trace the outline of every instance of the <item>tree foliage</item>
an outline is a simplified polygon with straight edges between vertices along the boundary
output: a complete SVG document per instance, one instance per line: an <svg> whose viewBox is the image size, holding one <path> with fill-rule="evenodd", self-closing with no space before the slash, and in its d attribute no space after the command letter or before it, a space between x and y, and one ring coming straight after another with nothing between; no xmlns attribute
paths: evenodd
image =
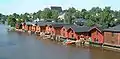
<svg viewBox="0 0 120 59"><path fill-rule="evenodd" d="M8 15L8 19L7 22L8 20L8 25L12 26L10 27L15 27L16 21L16 20L11 14L9 17Z"/></svg>
<svg viewBox="0 0 120 59"><path fill-rule="evenodd" d="M53 19L56 21L57 21L59 15L59 11L55 10L50 11L52 12L51 17Z"/></svg>
<svg viewBox="0 0 120 59"><path fill-rule="evenodd" d="M103 9L98 7L94 7L89 10L84 9L78 10L77 11L74 7L61 11L63 12L59 12L56 10L52 10L48 8L46 8L42 11L40 10L37 12L32 13L28 13L20 14L14 13L11 15L4 15L0 13L0 21L4 20L5 21L7 20L9 25L12 24L19 23L27 21L32 21L36 19L46 19L44 20L48 19L52 19L56 21L59 21L58 16L62 14L61 13L65 14L64 16L64 20L63 22L72 24L74 19L76 19L81 18L86 19L85 25L90 26L97 25L103 28L113 27L114 26L120 24L120 11L112 10L111 11L111 7L108 6L104 8ZM14 26L13 24L12 26Z"/></svg>
<svg viewBox="0 0 120 59"><path fill-rule="evenodd" d="M65 15L65 19L66 21L64 22L71 24L72 24L73 19L74 21L76 9L72 7L73 8L69 8L66 13Z"/></svg>
<svg viewBox="0 0 120 59"><path fill-rule="evenodd" d="M41 13L40 15L42 19L50 19L52 14L50 9L49 8L45 8Z"/></svg>

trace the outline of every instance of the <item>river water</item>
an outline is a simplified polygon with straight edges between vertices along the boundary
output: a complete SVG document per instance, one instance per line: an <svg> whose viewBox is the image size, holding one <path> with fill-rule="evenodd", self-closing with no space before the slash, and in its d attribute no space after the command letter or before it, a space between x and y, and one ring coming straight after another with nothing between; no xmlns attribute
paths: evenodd
<svg viewBox="0 0 120 59"><path fill-rule="evenodd" d="M120 59L120 52L113 51L100 48L86 47L81 47L69 46L65 46L55 42L48 40L41 40L43 39L38 40L39 37L37 37L34 35L28 35L27 33L15 32L7 32L6 27L5 25L1 25L0 23L0 59Z"/></svg>

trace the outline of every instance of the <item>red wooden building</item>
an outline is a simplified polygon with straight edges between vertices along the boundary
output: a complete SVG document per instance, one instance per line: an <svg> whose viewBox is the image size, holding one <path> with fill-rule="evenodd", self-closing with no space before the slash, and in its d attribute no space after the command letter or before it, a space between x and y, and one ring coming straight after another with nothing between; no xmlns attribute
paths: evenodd
<svg viewBox="0 0 120 59"><path fill-rule="evenodd" d="M116 26L108 29L104 29L104 44L107 45L120 47L120 25L118 25Z"/></svg>
<svg viewBox="0 0 120 59"><path fill-rule="evenodd" d="M36 31L43 32L48 32L50 28L50 25L55 22L37 22L37 26Z"/></svg>
<svg viewBox="0 0 120 59"><path fill-rule="evenodd" d="M54 23L48 26L50 27L47 27L48 31L52 34L59 35L61 35L61 32L60 32L63 26L67 25L63 23Z"/></svg>
<svg viewBox="0 0 120 59"><path fill-rule="evenodd" d="M76 25L70 24L66 24L68 25L64 25L61 29L60 32L60 36L63 38L68 38L68 32L69 34L68 29L72 27L76 27Z"/></svg>
<svg viewBox="0 0 120 59"><path fill-rule="evenodd" d="M36 25L34 23L32 26L32 32L35 32L36 30Z"/></svg>
<svg viewBox="0 0 120 59"><path fill-rule="evenodd" d="M16 25L16 29L22 29L22 24L18 23Z"/></svg>
<svg viewBox="0 0 120 59"><path fill-rule="evenodd" d="M25 30L25 26L26 24L25 23L21 23L22 25L22 30Z"/></svg>
<svg viewBox="0 0 120 59"><path fill-rule="evenodd" d="M46 25L46 30L45 31L48 35L49 33L50 35L51 31L52 26L48 25Z"/></svg>
<svg viewBox="0 0 120 59"><path fill-rule="evenodd" d="M46 30L47 23L45 22L38 22L37 25L37 30L41 32L45 32Z"/></svg>
<svg viewBox="0 0 120 59"><path fill-rule="evenodd" d="M92 37L92 42L95 43L101 44L104 43L104 37L103 30L100 28L96 26L92 27L89 31L91 39Z"/></svg>
<svg viewBox="0 0 120 59"><path fill-rule="evenodd" d="M28 31L32 31L32 23L30 22L26 22L25 25L25 30Z"/></svg>
<svg viewBox="0 0 120 59"><path fill-rule="evenodd" d="M40 26L38 25L36 25L36 32L40 32L41 30Z"/></svg>
<svg viewBox="0 0 120 59"><path fill-rule="evenodd" d="M32 22L32 31L33 33L36 32L37 22Z"/></svg>
<svg viewBox="0 0 120 59"><path fill-rule="evenodd" d="M67 35L69 39L79 40L81 37L86 38L89 36L89 27L83 26L75 26L77 27L72 27L67 30L68 31L68 35Z"/></svg>

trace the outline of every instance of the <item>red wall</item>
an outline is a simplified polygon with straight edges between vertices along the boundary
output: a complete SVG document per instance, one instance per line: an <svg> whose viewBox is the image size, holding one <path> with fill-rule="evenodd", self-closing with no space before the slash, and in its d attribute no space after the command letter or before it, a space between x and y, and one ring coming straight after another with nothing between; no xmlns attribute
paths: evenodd
<svg viewBox="0 0 120 59"><path fill-rule="evenodd" d="M50 26L46 26L46 28L45 32L50 33L51 33L51 29Z"/></svg>
<svg viewBox="0 0 120 59"><path fill-rule="evenodd" d="M35 32L36 30L36 26L32 26L32 31Z"/></svg>
<svg viewBox="0 0 120 59"><path fill-rule="evenodd" d="M31 30L32 32L32 26L30 25L28 27L30 32Z"/></svg>
<svg viewBox="0 0 120 59"><path fill-rule="evenodd" d="M61 27L51 27L50 29L49 27L50 33L58 35L61 35L60 30L61 32Z"/></svg>
<svg viewBox="0 0 120 59"><path fill-rule="evenodd" d="M45 32L46 30L46 26L40 26L41 30L41 32Z"/></svg>
<svg viewBox="0 0 120 59"><path fill-rule="evenodd" d="M91 34L92 42L95 42L95 38L99 40L98 41L97 43L103 43L104 41L103 37L103 33L96 29L92 29L90 32Z"/></svg>
<svg viewBox="0 0 120 59"><path fill-rule="evenodd" d="M51 34L55 34L56 32L54 28L52 26L50 29L51 31L50 32Z"/></svg>
<svg viewBox="0 0 120 59"><path fill-rule="evenodd" d="M86 32L77 33L71 29L69 29L68 32L67 36L68 34L68 38L75 38L73 39L79 40L82 34L83 38L88 39L86 38L90 36L88 34L90 33ZM74 37L72 37L72 36L73 36Z"/></svg>
<svg viewBox="0 0 120 59"><path fill-rule="evenodd" d="M115 32L104 32L104 43L106 44L115 46L120 45L120 33L118 32L119 33Z"/></svg>
<svg viewBox="0 0 120 59"><path fill-rule="evenodd" d="M118 33L118 45L120 45L120 33Z"/></svg>
<svg viewBox="0 0 120 59"><path fill-rule="evenodd" d="M28 26L26 24L25 26L25 30L28 30Z"/></svg>
<svg viewBox="0 0 120 59"><path fill-rule="evenodd" d="M67 37L71 38L75 38L75 33L71 28L68 35L70 35Z"/></svg>
<svg viewBox="0 0 120 59"><path fill-rule="evenodd" d="M66 38L68 38L68 36L69 36L66 28L64 26L60 31L60 35Z"/></svg>
<svg viewBox="0 0 120 59"><path fill-rule="evenodd" d="M25 29L25 25L23 23L22 28L24 31Z"/></svg>
<svg viewBox="0 0 120 59"><path fill-rule="evenodd" d="M88 39L89 35L89 32L82 32L78 34L79 36L79 38L77 36L77 39L81 38L81 37L87 39Z"/></svg>
<svg viewBox="0 0 120 59"><path fill-rule="evenodd" d="M41 30L40 26L37 25L36 28L36 32L40 32Z"/></svg>
<svg viewBox="0 0 120 59"><path fill-rule="evenodd" d="M71 29L69 29L68 32L68 38L73 38L77 40L78 40L78 37L79 35L75 33L76 32Z"/></svg>

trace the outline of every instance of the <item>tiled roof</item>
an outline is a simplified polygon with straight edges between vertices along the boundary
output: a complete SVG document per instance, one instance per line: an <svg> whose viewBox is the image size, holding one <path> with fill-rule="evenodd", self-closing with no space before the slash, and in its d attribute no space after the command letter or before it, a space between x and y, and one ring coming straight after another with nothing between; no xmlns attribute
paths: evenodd
<svg viewBox="0 0 120 59"><path fill-rule="evenodd" d="M40 26L44 26L48 24L45 22L38 22L37 25Z"/></svg>
<svg viewBox="0 0 120 59"><path fill-rule="evenodd" d="M78 26L76 27L70 27L76 32L89 32L89 30L90 28L86 26Z"/></svg>
<svg viewBox="0 0 120 59"><path fill-rule="evenodd" d="M71 24L67 24L62 27L65 27L67 29L71 28L72 27L77 27L77 25Z"/></svg>
<svg viewBox="0 0 120 59"><path fill-rule="evenodd" d="M100 27L96 26L94 26L90 28L89 31L91 31L91 30L96 28L98 30L101 32L105 31Z"/></svg>
<svg viewBox="0 0 120 59"><path fill-rule="evenodd" d="M119 25L106 29L103 30L105 31L111 31L116 32L120 32L120 25Z"/></svg>
<svg viewBox="0 0 120 59"><path fill-rule="evenodd" d="M51 24L51 26L56 27L62 27L68 24L62 23L53 23L55 24Z"/></svg>
<svg viewBox="0 0 120 59"><path fill-rule="evenodd" d="M51 22L38 22L37 25L41 26L50 25L54 27L58 27L63 25L63 23Z"/></svg>
<svg viewBox="0 0 120 59"><path fill-rule="evenodd" d="M27 26L28 25L32 25L34 23L30 22L25 22Z"/></svg>

